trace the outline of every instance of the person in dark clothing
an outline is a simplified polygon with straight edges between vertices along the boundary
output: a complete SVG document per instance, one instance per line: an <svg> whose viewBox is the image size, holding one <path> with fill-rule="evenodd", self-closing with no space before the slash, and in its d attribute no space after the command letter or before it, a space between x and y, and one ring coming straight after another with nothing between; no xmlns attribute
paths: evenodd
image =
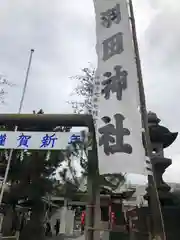
<svg viewBox="0 0 180 240"><path fill-rule="evenodd" d="M51 227L49 222L47 222L46 225L45 232L45 236L50 236L51 234L50 235L51 231Z"/></svg>
<svg viewBox="0 0 180 240"><path fill-rule="evenodd" d="M56 232L56 236L59 234L60 222L59 218L58 220L57 218L56 223L54 227Z"/></svg>
<svg viewBox="0 0 180 240"><path fill-rule="evenodd" d="M20 233L23 229L25 224L25 218L24 214L25 213L21 214L20 223Z"/></svg>

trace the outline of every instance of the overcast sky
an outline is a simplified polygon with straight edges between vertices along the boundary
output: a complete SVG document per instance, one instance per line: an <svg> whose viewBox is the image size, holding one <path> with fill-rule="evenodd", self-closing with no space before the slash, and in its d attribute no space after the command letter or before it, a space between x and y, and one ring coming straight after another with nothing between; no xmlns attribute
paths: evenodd
<svg viewBox="0 0 180 240"><path fill-rule="evenodd" d="M0 73L5 75L9 81L16 84L16 87L8 89L9 93L6 100L6 105L1 106L1 112L17 112L18 108L28 61L29 53L31 47L35 49L23 111L29 113L36 109L43 108L46 113L65 113L73 111L66 103L72 90L76 84L68 77L78 74L83 67L87 67L90 61L96 67L95 38L95 24L93 4L93 0L12 0L0 0ZM162 120L162 124L168 127L172 131L180 131L180 112L179 107L180 85L179 77L180 75L180 27L178 23L180 19L180 0L133 0L134 4L141 57L148 109L156 112ZM178 138L174 144L166 150L165 155L173 158L173 165L167 169L165 176L166 180L180 182L180 138Z"/></svg>

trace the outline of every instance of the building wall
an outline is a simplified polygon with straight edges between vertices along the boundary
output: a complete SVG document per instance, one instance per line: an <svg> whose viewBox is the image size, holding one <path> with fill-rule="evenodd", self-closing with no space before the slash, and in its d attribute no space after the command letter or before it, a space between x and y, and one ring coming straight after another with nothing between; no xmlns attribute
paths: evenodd
<svg viewBox="0 0 180 240"><path fill-rule="evenodd" d="M61 209L57 209L57 210L52 216L50 220L51 228L53 233L55 233L54 225L56 224L56 220L59 219L60 219L61 215Z"/></svg>
<svg viewBox="0 0 180 240"><path fill-rule="evenodd" d="M122 190L129 189L135 189L136 191L133 195L128 201L124 201L125 207L126 205L131 206L147 206L147 202L148 201L144 200L144 196L146 193L146 187L147 187L146 185L132 184L127 184L126 186L126 183ZM180 183L167 183L171 188L171 192L180 191Z"/></svg>

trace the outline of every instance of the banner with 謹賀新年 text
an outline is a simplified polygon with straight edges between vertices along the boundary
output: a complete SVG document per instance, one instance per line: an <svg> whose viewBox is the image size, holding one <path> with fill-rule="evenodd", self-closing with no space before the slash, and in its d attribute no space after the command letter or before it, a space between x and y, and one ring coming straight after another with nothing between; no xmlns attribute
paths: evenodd
<svg viewBox="0 0 180 240"><path fill-rule="evenodd" d="M98 58L98 63L96 73L94 90L93 103L94 108L93 113L95 119L98 156L100 174L125 172L130 173L145 174L145 153L142 141L142 131L141 116L139 110L139 95L137 71L131 30L129 18L128 6L126 0L94 0L95 13L96 17L96 37L97 39L96 50Z"/></svg>
<svg viewBox="0 0 180 240"><path fill-rule="evenodd" d="M77 143L82 141L82 138L81 133L65 132L29 132L9 131L0 131L0 149L24 149L49 150L62 150L67 148L68 144Z"/></svg>

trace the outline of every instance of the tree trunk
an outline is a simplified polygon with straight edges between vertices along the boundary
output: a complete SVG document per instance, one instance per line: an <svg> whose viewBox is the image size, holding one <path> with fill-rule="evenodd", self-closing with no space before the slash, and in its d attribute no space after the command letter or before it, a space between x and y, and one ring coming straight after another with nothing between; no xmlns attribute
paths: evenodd
<svg viewBox="0 0 180 240"><path fill-rule="evenodd" d="M27 224L28 225L25 225L21 233L20 234L20 240L43 240L44 238L44 231L42 222L43 210L43 206L42 201L41 203L34 205L36 206L33 206L31 217Z"/></svg>
<svg viewBox="0 0 180 240"><path fill-rule="evenodd" d="M10 208L8 208L5 215L3 219L2 230L3 236L10 236L11 234L12 225L13 213L11 206Z"/></svg>

